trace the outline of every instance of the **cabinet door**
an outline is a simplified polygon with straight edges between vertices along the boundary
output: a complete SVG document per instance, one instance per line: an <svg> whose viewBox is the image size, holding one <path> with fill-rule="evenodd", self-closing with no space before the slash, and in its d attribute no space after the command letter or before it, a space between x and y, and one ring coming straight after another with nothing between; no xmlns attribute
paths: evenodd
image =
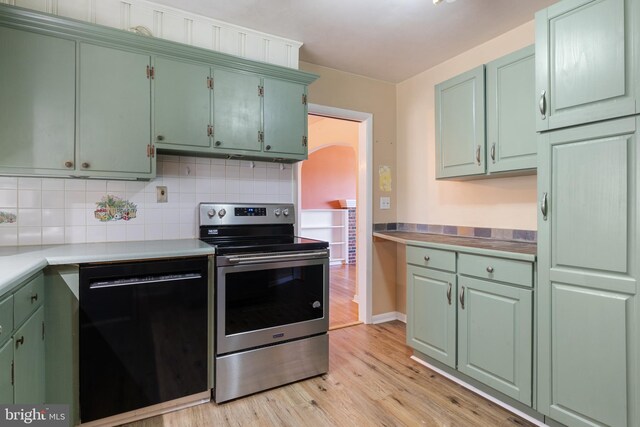
<svg viewBox="0 0 640 427"><path fill-rule="evenodd" d="M307 158L307 116L306 89L305 85L276 79L264 78L264 150L265 154L272 153L277 157L294 158L298 160L303 160Z"/></svg>
<svg viewBox="0 0 640 427"><path fill-rule="evenodd" d="M458 370L527 405L532 404L532 342L533 338L532 319L532 291L511 286L460 276L459 280L458 337Z"/></svg>
<svg viewBox="0 0 640 427"><path fill-rule="evenodd" d="M73 168L75 139L75 42L71 41L8 28L0 28L0 112L0 170L9 173L43 173L54 174L67 169L66 162Z"/></svg>
<svg viewBox="0 0 640 427"><path fill-rule="evenodd" d="M408 265L407 270L407 344L418 351L453 368L456 366L456 279L455 273L449 273Z"/></svg>
<svg viewBox="0 0 640 427"><path fill-rule="evenodd" d="M13 366L12 367L13 359L13 340L10 340L0 347L0 404L12 404L14 401L14 388L12 380Z"/></svg>
<svg viewBox="0 0 640 427"><path fill-rule="evenodd" d="M542 207L538 222L538 254L539 266L538 313L539 323L538 352L538 410L556 420L571 426L609 425L614 426L639 425L637 406L638 379L637 360L637 307L636 299L638 268L637 236L639 228L638 207L639 158L637 147L639 122L637 118L625 118L543 134L540 138L538 185Z"/></svg>
<svg viewBox="0 0 640 427"><path fill-rule="evenodd" d="M555 4L536 14L536 92L539 111L536 115L537 129L542 131L628 115L637 113L638 72L637 39L633 38L640 6L636 0L567 0Z"/></svg>
<svg viewBox="0 0 640 427"><path fill-rule="evenodd" d="M45 364L44 325L44 308L41 307L15 332L13 342L15 343L14 358L14 393L15 403L24 404L40 404L45 402L45 375L44 368Z"/></svg>
<svg viewBox="0 0 640 427"><path fill-rule="evenodd" d="M532 45L487 64L486 72L487 76L486 86L487 106L487 147L488 153L487 166L489 173L534 169L537 167L537 138L535 126L535 59L535 51Z"/></svg>
<svg viewBox="0 0 640 427"><path fill-rule="evenodd" d="M173 149L184 151L209 151L211 144L208 128L212 121L210 78L210 67L198 64L180 61L162 57L156 57L154 65L154 77L153 81L154 91L154 134L155 142L158 148Z"/></svg>
<svg viewBox="0 0 640 427"><path fill-rule="evenodd" d="M261 151L260 135L262 122L261 111L261 78L256 75L219 69L213 69L214 114L213 127L214 152L223 152L231 150Z"/></svg>
<svg viewBox="0 0 640 427"><path fill-rule="evenodd" d="M485 88L484 65L457 76L435 86L436 118L436 178L443 178L485 174L485 127L484 100Z"/></svg>
<svg viewBox="0 0 640 427"><path fill-rule="evenodd" d="M150 81L147 70L150 65L150 59L148 55L83 43L80 47L80 59L78 126L78 152L77 159L79 175L86 176L152 177L155 171L148 149L151 140L151 98Z"/></svg>

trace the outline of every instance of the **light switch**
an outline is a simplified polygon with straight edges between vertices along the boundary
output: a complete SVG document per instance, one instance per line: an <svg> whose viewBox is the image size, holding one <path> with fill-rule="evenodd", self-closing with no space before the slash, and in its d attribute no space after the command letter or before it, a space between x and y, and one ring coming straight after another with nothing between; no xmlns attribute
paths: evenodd
<svg viewBox="0 0 640 427"><path fill-rule="evenodd" d="M380 197L380 209L390 209L391 207L391 202L390 197Z"/></svg>

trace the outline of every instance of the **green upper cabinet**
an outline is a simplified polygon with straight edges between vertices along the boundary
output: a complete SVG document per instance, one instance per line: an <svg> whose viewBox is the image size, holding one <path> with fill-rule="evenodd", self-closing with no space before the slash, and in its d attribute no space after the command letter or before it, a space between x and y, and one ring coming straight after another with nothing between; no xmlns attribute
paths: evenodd
<svg viewBox="0 0 640 427"><path fill-rule="evenodd" d="M559 128L639 113L638 96L638 45L637 29L640 4L634 0L565 0L536 13L536 92L537 100L536 126L539 131Z"/></svg>
<svg viewBox="0 0 640 427"><path fill-rule="evenodd" d="M640 426L638 387L637 281L639 272L637 243L640 219L638 215L638 185L640 178L638 141L640 120L637 116L544 133L540 137L540 159L538 182L541 209L538 221L539 290L538 297L538 410L553 419L571 426Z"/></svg>
<svg viewBox="0 0 640 427"><path fill-rule="evenodd" d="M45 365L44 320L44 307L41 306L14 334L13 343L14 341L14 403L19 404L41 404L45 402Z"/></svg>
<svg viewBox="0 0 640 427"><path fill-rule="evenodd" d="M153 177L155 173L155 164L151 142L151 116L150 55L135 52L81 42L79 52L78 108L77 170L81 176Z"/></svg>
<svg viewBox="0 0 640 427"><path fill-rule="evenodd" d="M264 151L266 155L273 155L273 157L283 157L303 160L307 158L307 114L306 85L272 78L264 78Z"/></svg>
<svg viewBox="0 0 640 427"><path fill-rule="evenodd" d="M76 45L74 41L4 27L0 27L0 150L0 173L21 174L34 172L46 174L66 174L66 170L73 167L75 151L75 65Z"/></svg>
<svg viewBox="0 0 640 427"><path fill-rule="evenodd" d="M458 370L529 406L532 404L533 316L532 290L494 283L463 276L459 276L458 325Z"/></svg>
<svg viewBox="0 0 640 427"><path fill-rule="evenodd" d="M242 151L257 152L261 151L262 125L262 102L261 97L262 89L260 76L253 74L215 68L213 74L214 112L213 128L214 152L219 153L228 153L232 155L239 150Z"/></svg>
<svg viewBox="0 0 640 427"><path fill-rule="evenodd" d="M211 70L209 66L165 57L156 57L154 62L153 77L154 142L158 149L167 148L178 148L184 151L197 151L211 148L210 126L212 122L211 111Z"/></svg>
<svg viewBox="0 0 640 427"><path fill-rule="evenodd" d="M487 168L489 173L507 172L530 169L535 170L537 166L537 139L535 125L535 105L532 101L535 97L535 49L532 45L491 62L486 67Z"/></svg>
<svg viewBox="0 0 640 427"><path fill-rule="evenodd" d="M436 178L444 178L468 176L485 174L486 170L485 155L485 83L484 64L467 72L439 84L435 86L436 125Z"/></svg>

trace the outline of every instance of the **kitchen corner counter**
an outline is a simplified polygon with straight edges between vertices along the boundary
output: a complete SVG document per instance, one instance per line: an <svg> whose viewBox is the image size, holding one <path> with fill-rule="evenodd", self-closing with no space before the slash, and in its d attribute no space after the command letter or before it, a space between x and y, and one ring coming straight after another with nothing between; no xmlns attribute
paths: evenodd
<svg viewBox="0 0 640 427"><path fill-rule="evenodd" d="M94 243L42 246L0 247L0 298L16 285L38 271L49 265L60 265L99 262L107 262L195 256L205 256L214 254L214 248L196 239L181 239L177 240L167 240L124 242Z"/></svg>
<svg viewBox="0 0 640 427"><path fill-rule="evenodd" d="M373 233L374 238L388 240L403 244L455 251L460 252L485 255L527 261L536 262L537 245L533 243L519 242L457 236L413 232L397 231L383 231Z"/></svg>

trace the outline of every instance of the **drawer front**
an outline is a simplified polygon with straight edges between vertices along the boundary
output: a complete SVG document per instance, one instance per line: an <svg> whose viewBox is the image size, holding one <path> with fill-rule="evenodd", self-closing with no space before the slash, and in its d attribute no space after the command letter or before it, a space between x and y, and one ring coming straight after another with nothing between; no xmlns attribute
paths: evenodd
<svg viewBox="0 0 640 427"><path fill-rule="evenodd" d="M44 277L43 273L40 273L30 280L19 290L14 295L14 326L17 327L32 313L40 306L41 306L44 300Z"/></svg>
<svg viewBox="0 0 640 427"><path fill-rule="evenodd" d="M455 252L412 246L407 246L407 263L425 267L448 271L455 272L456 268L456 257Z"/></svg>
<svg viewBox="0 0 640 427"><path fill-rule="evenodd" d="M524 286L533 287L533 266L532 262L505 259L486 256L463 254L459 254L459 273L470 276Z"/></svg>
<svg viewBox="0 0 640 427"><path fill-rule="evenodd" d="M13 296L9 296L0 302L0 346L11 336L13 328Z"/></svg>

